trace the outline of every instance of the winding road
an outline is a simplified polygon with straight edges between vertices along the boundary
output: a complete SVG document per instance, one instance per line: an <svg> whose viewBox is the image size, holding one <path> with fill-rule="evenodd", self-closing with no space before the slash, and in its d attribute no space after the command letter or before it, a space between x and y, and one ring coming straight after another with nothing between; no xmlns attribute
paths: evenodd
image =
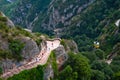
<svg viewBox="0 0 120 80"><path fill-rule="evenodd" d="M44 65L47 61L52 50L57 49L55 48L59 47L60 43L60 39L53 39L55 40L50 40L46 41L46 46L43 46L39 54L40 55L38 55L32 60L26 64L21 66L17 68L16 67L6 72L1 75L2 78L7 78L13 76L14 74L18 74L20 72L24 70L30 69L38 66L39 65Z"/></svg>

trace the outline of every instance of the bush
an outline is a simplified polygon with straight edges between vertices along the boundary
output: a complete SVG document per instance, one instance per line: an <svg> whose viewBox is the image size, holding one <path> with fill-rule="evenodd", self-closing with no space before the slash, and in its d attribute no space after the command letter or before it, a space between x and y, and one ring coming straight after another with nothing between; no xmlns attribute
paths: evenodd
<svg viewBox="0 0 120 80"><path fill-rule="evenodd" d="M64 49L67 49L67 45L65 44L65 40L63 38L60 43L62 45L66 48Z"/></svg>
<svg viewBox="0 0 120 80"><path fill-rule="evenodd" d="M93 52L81 52L81 54L88 58L90 60L90 64L91 63L96 60L97 60L97 57L95 53Z"/></svg>
<svg viewBox="0 0 120 80"><path fill-rule="evenodd" d="M1 77L0 80L3 80Z"/></svg>
<svg viewBox="0 0 120 80"><path fill-rule="evenodd" d="M99 59L97 62L97 60L93 62L91 66L92 69L97 70L98 70L104 73L105 77L105 80L110 80L113 73L112 69L111 68L108 64L103 61L99 61Z"/></svg>
<svg viewBox="0 0 120 80"><path fill-rule="evenodd" d="M12 54L8 51L4 50L0 50L0 59L7 59L5 58L11 59L12 58Z"/></svg>
<svg viewBox="0 0 120 80"><path fill-rule="evenodd" d="M0 66L0 76L2 73L2 68Z"/></svg>
<svg viewBox="0 0 120 80"><path fill-rule="evenodd" d="M91 72L90 65L88 63L89 60L85 57L79 54L75 55L77 54L69 53L69 57L67 63L67 65L70 65L74 72L77 72L79 76L78 77L77 79L80 80L90 80L91 76Z"/></svg>
<svg viewBox="0 0 120 80"><path fill-rule="evenodd" d="M21 30L23 29L19 26L16 26L16 29Z"/></svg>
<svg viewBox="0 0 120 80"><path fill-rule="evenodd" d="M99 49L95 50L95 52L96 56L100 59L105 59L105 52L100 49Z"/></svg>
<svg viewBox="0 0 120 80"><path fill-rule="evenodd" d="M3 23L0 23L0 29L6 32L8 32L9 29L10 28Z"/></svg>
<svg viewBox="0 0 120 80"><path fill-rule="evenodd" d="M54 51L51 51L50 59L51 61L52 66L54 73L55 77L59 76L58 75L58 66L56 60L56 56Z"/></svg>
<svg viewBox="0 0 120 80"><path fill-rule="evenodd" d="M9 45L9 49L10 49L14 56L14 58L17 58L17 60L21 60L22 58L21 54L20 54L22 50L24 47L24 43L20 42L22 41L17 40L13 40L11 41L10 41Z"/></svg>
<svg viewBox="0 0 120 80"><path fill-rule="evenodd" d="M38 38L41 34L42 33L37 32L33 34L35 34Z"/></svg>
<svg viewBox="0 0 120 80"><path fill-rule="evenodd" d="M12 52L12 53L17 54L19 54L23 48L24 46L24 45L21 41L17 40L14 40L10 41L9 47Z"/></svg>
<svg viewBox="0 0 120 80"><path fill-rule="evenodd" d="M25 70L21 72L20 73L13 76L7 79L8 80L43 80L43 76L44 74L43 70L43 66L38 66L38 67L30 69L31 70Z"/></svg>
<svg viewBox="0 0 120 80"><path fill-rule="evenodd" d="M36 42L38 46L39 46L42 41L42 39L37 39Z"/></svg>
<svg viewBox="0 0 120 80"><path fill-rule="evenodd" d="M113 80L120 80L120 71L118 72L113 74Z"/></svg>
<svg viewBox="0 0 120 80"><path fill-rule="evenodd" d="M67 65L69 66L66 66L64 70L61 71L59 75L59 80L77 80L78 74L77 72L73 72L73 68L72 70L71 66Z"/></svg>
<svg viewBox="0 0 120 80"><path fill-rule="evenodd" d="M1 17L0 15L0 21L6 22L7 20L7 18L5 17Z"/></svg>
<svg viewBox="0 0 120 80"><path fill-rule="evenodd" d="M4 32L2 34L2 38L7 38L8 36L8 34Z"/></svg>
<svg viewBox="0 0 120 80"><path fill-rule="evenodd" d="M105 78L104 73L98 70L92 70L92 75L91 80L105 80Z"/></svg>
<svg viewBox="0 0 120 80"><path fill-rule="evenodd" d="M24 36L31 37L32 37L31 33L23 29L24 30L20 30L20 33L24 35Z"/></svg>

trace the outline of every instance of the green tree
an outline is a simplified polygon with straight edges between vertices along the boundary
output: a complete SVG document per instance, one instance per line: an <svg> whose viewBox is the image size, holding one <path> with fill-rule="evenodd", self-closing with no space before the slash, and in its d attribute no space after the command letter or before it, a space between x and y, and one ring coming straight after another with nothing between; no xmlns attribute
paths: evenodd
<svg viewBox="0 0 120 80"><path fill-rule="evenodd" d="M90 60L90 64L91 63L96 60L97 60L97 57L95 53L93 52L81 52L81 54L88 58Z"/></svg>
<svg viewBox="0 0 120 80"><path fill-rule="evenodd" d="M67 46L64 39L62 39L60 43L60 44L64 46L65 49L67 49Z"/></svg>
<svg viewBox="0 0 120 80"><path fill-rule="evenodd" d="M0 21L6 22L7 20L7 18L5 17L1 17L0 15Z"/></svg>
<svg viewBox="0 0 120 80"><path fill-rule="evenodd" d="M0 76L2 73L2 68L0 66Z"/></svg>
<svg viewBox="0 0 120 80"><path fill-rule="evenodd" d="M113 74L113 80L120 80L120 71L118 72Z"/></svg>
<svg viewBox="0 0 120 80"><path fill-rule="evenodd" d="M105 80L105 78L104 73L98 70L92 70L92 75L91 80Z"/></svg>
<svg viewBox="0 0 120 80"><path fill-rule="evenodd" d="M58 66L56 60L56 56L55 51L51 51L51 53L50 57L51 63L54 73L54 77L57 77L58 75Z"/></svg>
<svg viewBox="0 0 120 80"><path fill-rule="evenodd" d="M3 80L1 77L0 80Z"/></svg>
<svg viewBox="0 0 120 80"><path fill-rule="evenodd" d="M21 72L20 73L13 76L7 79L10 80L43 80L44 73L43 70L43 66L37 66L37 68L33 68L29 70L25 70Z"/></svg>
<svg viewBox="0 0 120 80"><path fill-rule="evenodd" d="M69 53L69 58L67 64L71 66L74 72L77 72L79 74L78 79L79 80L90 80L91 75L91 71L90 66L88 63L89 62L87 58L79 54L77 54Z"/></svg>
<svg viewBox="0 0 120 80"><path fill-rule="evenodd" d="M19 40L11 40L9 44L9 48L13 54L14 55L14 59L15 57L19 62L22 58L21 54L20 54L22 50L24 47L24 43L23 43Z"/></svg>
<svg viewBox="0 0 120 80"><path fill-rule="evenodd" d="M24 46L24 45L21 41L17 40L14 40L10 41L9 47L12 52L12 53L17 54L19 54L23 48Z"/></svg>
<svg viewBox="0 0 120 80"><path fill-rule="evenodd" d="M110 66L115 73L119 71L120 71L120 56L119 55L115 57L114 57L110 65Z"/></svg>
<svg viewBox="0 0 120 80"><path fill-rule="evenodd" d="M91 66L92 69L97 70L98 70L104 73L105 77L105 80L107 80L111 79L111 77L113 73L113 72L110 66L106 63L102 61L101 61L97 60L99 61L94 61Z"/></svg>
<svg viewBox="0 0 120 80"><path fill-rule="evenodd" d="M66 66L64 70L60 72L59 76L59 80L77 80L78 75L77 72L73 72L73 70L68 64L67 68Z"/></svg>
<svg viewBox="0 0 120 80"><path fill-rule="evenodd" d="M10 51L0 49L0 59L8 59L6 58L11 59L12 57L12 55Z"/></svg>
<svg viewBox="0 0 120 80"><path fill-rule="evenodd" d="M95 52L96 56L100 59L105 59L105 52L103 51L104 50L99 49L95 50Z"/></svg>

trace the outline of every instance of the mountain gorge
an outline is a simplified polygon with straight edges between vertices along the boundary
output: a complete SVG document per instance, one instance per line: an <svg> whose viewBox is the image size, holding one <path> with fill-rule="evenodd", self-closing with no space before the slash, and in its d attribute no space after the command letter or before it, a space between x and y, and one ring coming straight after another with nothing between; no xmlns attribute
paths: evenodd
<svg viewBox="0 0 120 80"><path fill-rule="evenodd" d="M105 27L105 26L109 26L115 23L119 18L119 0L114 1L112 0L111 1L107 0L100 0L102 1L94 0L75 0L77 1L70 0L72 1L64 0L60 1L58 0L54 0L44 1L40 0L34 1L31 0L27 1L17 1L17 0L12 3L11 3L8 5L13 4L11 5L15 7L10 9L12 9L12 12L7 12L3 10L6 14L8 14L11 19L15 24L20 25L27 28L32 30L34 32L39 32L46 33L49 35L55 35L64 38L71 38L75 40L80 47L79 50L82 51L90 50L92 46L94 40L102 41L101 40L99 37L107 34L102 32L104 31L105 28L106 28L106 31L109 29ZM111 19L115 17L113 16L117 17L115 19ZM83 47L86 45L87 45L87 47Z"/></svg>
<svg viewBox="0 0 120 80"><path fill-rule="evenodd" d="M85 8L93 2L94 2L93 0L89 1L90 0L76 1L71 1L73 0L69 1L65 0L61 1L55 0L44 1L40 0L36 1L22 1L22 0L17 3L17 1L12 3L14 4L16 3L17 5L13 11L13 16L11 13L11 16L10 16L14 23L18 24L16 25L21 25L28 28L33 29L33 31L37 31L37 30L39 31L46 30L47 27L48 29L48 31L52 30L54 33L54 30L60 27L61 28L68 25L69 22L69 26L72 18L72 17L78 14ZM4 13L4 10L3 11ZM6 13L7 15L7 12ZM19 16L20 15L22 16Z"/></svg>
<svg viewBox="0 0 120 80"><path fill-rule="evenodd" d="M26 71L23 71L24 70L27 70L27 72L27 76L25 79L28 80L28 78L32 77L28 75L31 74L32 74L31 71L34 73L40 75L36 77L33 75L34 77L30 79L33 80L38 79L38 78L47 80L48 79L51 77L53 78L54 77L50 75L54 75L56 69L57 72L59 67L60 67L67 61L68 57L67 51L68 52L72 51L73 52L78 53L78 49L76 44L74 41L70 40L62 40L62 41L58 47L53 51L46 54L50 54L51 53L50 57L47 62L48 63L44 62L44 58L43 57L43 62L41 66L36 67L33 66L33 69L28 70L26 69L34 63L36 63L33 61L36 61L38 55L43 55L43 53L40 53L44 48L45 47L48 45L47 42L52 42L53 46L54 45L56 44L53 44L54 40L60 40L58 39L52 39L50 38L46 35L38 33L31 33L29 30L18 27L20 26L15 26L12 21L1 12L0 13L0 77L4 78L2 79L13 80L23 80L24 78L21 78L26 76L25 74L23 77L23 73L24 75ZM19 70L20 66L23 70L20 69ZM39 74L39 71L41 71L41 73ZM18 74L14 76L12 75L17 74ZM22 71L22 72L20 74L20 71ZM50 49L49 47L47 50L47 52L49 48ZM38 72L35 71L37 70ZM31 65L29 65L30 63ZM28 64L29 66L27 66ZM52 69L51 67L52 65ZM31 63L32 61L32 64ZM60 63L57 63L58 62ZM25 66L26 64L26 67ZM57 67L58 65L58 68ZM50 73L51 72L53 73Z"/></svg>
<svg viewBox="0 0 120 80"><path fill-rule="evenodd" d="M25 53L29 53L27 54L22 55L22 57L29 59L34 51L29 50L33 48L35 51L37 47L37 51L36 53L40 51L41 49L40 44L42 40L46 40L50 39L52 37L56 37L61 38L60 44L63 46L60 46L56 49L52 51L49 59L47 64L41 68L41 66L38 67L30 70L31 71L26 73L33 75L31 72L32 70L37 72L38 71L38 75L34 77L34 79L32 80L38 80L39 76L40 76L46 80L47 80L49 75L50 80L105 80L120 80L120 70L119 66L120 62L120 0L9 0L11 1L5 0L0 0L0 10L6 14L9 18L7 18L7 21L8 21L6 26L9 26L10 30L6 29L3 25L2 21L2 25L1 32L3 37L7 35L8 39L7 38L8 41L4 43L7 44L7 48L8 50L8 45L10 37L16 36L12 39L19 39L18 37L24 36L24 38L22 38L23 42L27 44L32 43L35 45L32 48L27 45L23 45L26 46L26 51L22 51ZM24 70L23 72L8 79L13 80L21 80L23 79L20 77L25 77L26 72ZM56 65L60 55L62 55L66 57L66 59L64 63L59 68L59 64L57 65ZM11 25L9 25L13 20L12 26L14 26L15 30L13 29L12 28L13 32L11 32ZM17 59L21 59L21 55L17 55ZM31 78L29 74L26 78L27 79ZM6 19L0 18L0 20L1 20L6 21ZM29 32L30 30L33 32L39 32L37 33L33 33ZM28 31L26 31L22 28L27 28ZM38 70L44 75L40 75ZM43 35L44 34L45 39L44 38L42 39ZM25 37L29 37L30 41L29 43L29 39ZM2 49L6 46L3 46ZM4 45L3 43L0 44ZM3 29L4 32L2 32ZM60 60L62 60L61 57ZM28 51L27 49L28 46ZM14 55L13 58L14 60ZM41 71L42 68L42 73Z"/></svg>

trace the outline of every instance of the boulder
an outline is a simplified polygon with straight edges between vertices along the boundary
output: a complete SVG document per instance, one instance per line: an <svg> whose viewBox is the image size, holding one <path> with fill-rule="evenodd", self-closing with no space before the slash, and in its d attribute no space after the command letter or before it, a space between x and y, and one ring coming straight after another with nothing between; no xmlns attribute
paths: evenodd
<svg viewBox="0 0 120 80"><path fill-rule="evenodd" d="M68 55L64 48L64 46L60 45L59 47L54 50L55 51L56 59L58 61L56 61L58 65L59 69L65 62L66 60L67 62L68 56Z"/></svg>
<svg viewBox="0 0 120 80"><path fill-rule="evenodd" d="M35 56L39 54L40 50L36 43L33 39L26 37L27 38L23 38L22 41L23 42L25 43L24 49L22 51L22 55L25 59L30 60L34 58Z"/></svg>

